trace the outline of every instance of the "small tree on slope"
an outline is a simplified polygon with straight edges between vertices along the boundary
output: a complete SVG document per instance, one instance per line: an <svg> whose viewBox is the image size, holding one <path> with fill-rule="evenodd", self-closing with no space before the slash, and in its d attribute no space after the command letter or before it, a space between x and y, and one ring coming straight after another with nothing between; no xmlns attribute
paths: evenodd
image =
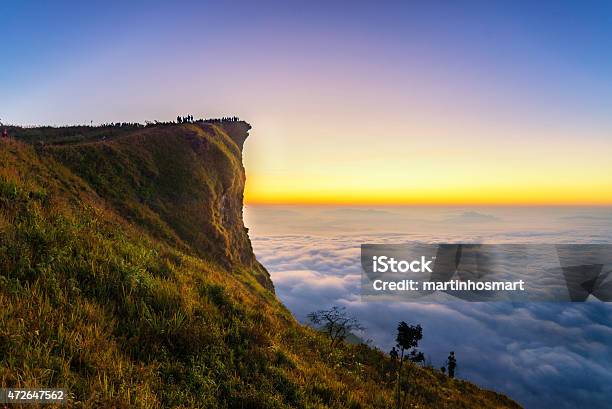
<svg viewBox="0 0 612 409"><path fill-rule="evenodd" d="M353 331L364 329L356 318L347 313L345 307L334 306L326 310L321 310L308 314L308 317L311 322L322 330L328 337L330 339L332 348L335 348L340 342L344 341L349 334Z"/></svg>
<svg viewBox="0 0 612 409"><path fill-rule="evenodd" d="M399 323L397 330L398 330L396 339L397 347L399 350L399 364L397 372L397 380L396 401L398 409L402 407L401 390L402 370L404 359L408 359L414 362L421 362L425 359L423 353L416 350L419 342L422 338L422 328L420 325L412 326L403 321Z"/></svg>

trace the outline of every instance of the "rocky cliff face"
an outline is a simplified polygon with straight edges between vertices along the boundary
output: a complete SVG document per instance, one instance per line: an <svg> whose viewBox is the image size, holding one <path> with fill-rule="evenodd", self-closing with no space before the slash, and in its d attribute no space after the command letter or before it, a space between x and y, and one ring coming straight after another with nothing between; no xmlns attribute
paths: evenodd
<svg viewBox="0 0 612 409"><path fill-rule="evenodd" d="M172 244L191 251L202 257L219 263L226 267L244 267L252 270L260 283L272 291L273 287L268 274L254 256L242 215L245 172L242 162L242 148L251 127L246 121L216 123L202 123L162 126L142 129L130 134L108 139L64 145L50 145L44 149L45 153L58 160L91 185L100 197L130 220L146 226L148 231Z"/></svg>

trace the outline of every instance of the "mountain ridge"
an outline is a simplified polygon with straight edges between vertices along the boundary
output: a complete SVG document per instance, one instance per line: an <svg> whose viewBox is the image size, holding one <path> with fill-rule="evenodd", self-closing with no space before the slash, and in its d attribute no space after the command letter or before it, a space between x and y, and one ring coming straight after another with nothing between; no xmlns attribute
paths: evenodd
<svg viewBox="0 0 612 409"><path fill-rule="evenodd" d="M0 306L0 384L8 386L65 387L71 394L73 407L340 408L393 408L395 379L392 360L385 354L366 345L342 345L333 349L321 333L299 324L275 296L269 274L256 259L241 215L245 177L241 151L251 125L238 120L212 123L160 124L151 126L48 128L11 128L12 141L0 141ZM436 370L408 365L410 380L405 386L412 404L427 408L520 408L504 395L482 390L469 382L450 379Z"/></svg>

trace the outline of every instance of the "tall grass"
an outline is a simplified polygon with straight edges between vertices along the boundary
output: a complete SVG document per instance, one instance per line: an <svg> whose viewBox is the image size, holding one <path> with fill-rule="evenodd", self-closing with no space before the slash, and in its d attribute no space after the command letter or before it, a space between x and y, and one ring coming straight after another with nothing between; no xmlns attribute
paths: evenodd
<svg viewBox="0 0 612 409"><path fill-rule="evenodd" d="M192 189L204 203L195 206L181 206L156 178L143 175L143 168L131 168L134 155L151 160L145 167L160 168L162 157L145 150L141 144L127 139L119 146L70 146L73 152L37 151L32 147L16 141L0 144L0 385L7 387L62 387L69 390L73 407L156 408L160 407L217 408L391 408L394 378L391 364L384 354L365 345L331 348L324 336L298 324L274 295L265 279L265 272L252 256L226 254L232 249L251 251L241 218L234 213L217 215L207 212L210 237L200 237L194 232L185 233L178 219L202 220L184 213L202 207L212 209L223 194L243 194L226 189L228 183L243 183L243 174L234 177L215 167L236 167L240 160L230 144L206 164L172 162L191 171L208 169L209 175L196 179L201 183L218 178L202 190ZM516 407L509 399L460 381L449 380L431 370L411 366L410 403L415 407L452 407L479 408ZM209 144L221 143L219 137L179 126L162 128L164 138L170 132L175 149L166 144L167 154L191 160L187 149L201 149L183 134ZM156 128L148 129L137 135L155 140ZM92 165L96 172L86 169L92 162L119 162L110 166Z"/></svg>

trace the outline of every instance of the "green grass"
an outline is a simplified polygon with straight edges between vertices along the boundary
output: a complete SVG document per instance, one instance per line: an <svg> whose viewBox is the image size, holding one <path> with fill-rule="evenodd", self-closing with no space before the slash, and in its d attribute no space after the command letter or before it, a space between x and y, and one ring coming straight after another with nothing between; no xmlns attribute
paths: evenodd
<svg viewBox="0 0 612 409"><path fill-rule="evenodd" d="M364 345L343 345L333 351L322 334L300 325L276 298L268 274L255 259L242 220L242 194L245 179L241 159L241 136L225 130L222 125L166 125L134 130L101 140L100 129L92 128L93 135L81 134L76 142L48 143L42 146L13 141L0 143L0 385L19 387L65 387L71 394L73 407L292 408L392 408L394 376L391 363L383 353ZM410 403L419 408L512 408L518 406L507 398L459 380L451 380L434 370L408 366ZM40 138L55 132L44 128L28 131Z"/></svg>

